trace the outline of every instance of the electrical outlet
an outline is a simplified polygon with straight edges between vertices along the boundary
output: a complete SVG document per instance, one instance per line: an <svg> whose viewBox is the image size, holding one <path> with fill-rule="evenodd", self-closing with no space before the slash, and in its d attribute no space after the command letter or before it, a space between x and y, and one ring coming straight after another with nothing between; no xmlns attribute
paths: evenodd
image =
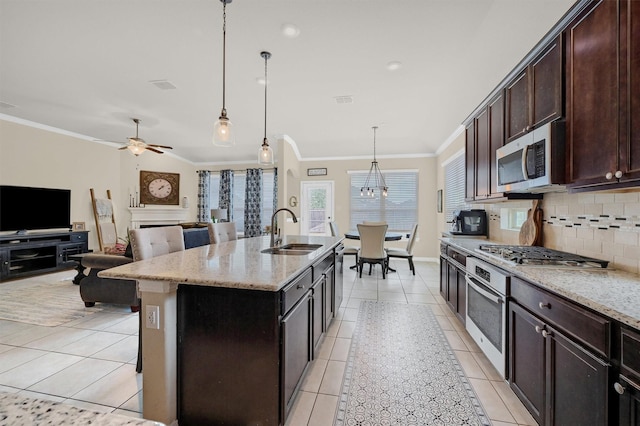
<svg viewBox="0 0 640 426"><path fill-rule="evenodd" d="M146 328L155 329L160 329L159 306L150 305L146 305L146 310L145 308L146 316Z"/></svg>

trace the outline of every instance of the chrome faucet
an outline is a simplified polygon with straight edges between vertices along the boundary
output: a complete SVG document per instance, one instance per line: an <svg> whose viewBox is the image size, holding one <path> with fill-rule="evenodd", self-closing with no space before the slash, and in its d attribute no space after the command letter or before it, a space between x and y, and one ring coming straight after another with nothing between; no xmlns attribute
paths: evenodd
<svg viewBox="0 0 640 426"><path fill-rule="evenodd" d="M271 230L270 247L275 247L279 245L282 241L278 230L278 238L275 237L275 218L278 212L283 211L287 211L291 214L294 223L297 223L297 218L294 212L287 208L280 208L275 211L272 216L271 221Z"/></svg>

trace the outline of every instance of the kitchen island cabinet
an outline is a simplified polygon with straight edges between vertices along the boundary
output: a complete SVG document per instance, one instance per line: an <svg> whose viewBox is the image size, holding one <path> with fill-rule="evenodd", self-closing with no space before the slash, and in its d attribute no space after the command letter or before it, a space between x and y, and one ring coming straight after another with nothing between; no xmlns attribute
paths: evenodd
<svg viewBox="0 0 640 426"><path fill-rule="evenodd" d="M568 178L570 187L574 190L601 189L640 185L640 80L640 2L633 0L597 0L570 24L566 31L567 91L567 138L569 161Z"/></svg>
<svg viewBox="0 0 640 426"><path fill-rule="evenodd" d="M276 255L261 253L269 244L269 237L255 237L195 248L125 265L101 272L103 277L137 279L141 292L143 316L150 307L158 307L159 316L158 329L143 327L143 417L170 424L177 419L180 425L199 424L284 424L313 355L313 330L326 330L336 310L327 307L324 301L342 293L340 280L326 275L335 274L335 252L342 239L338 237L286 236L282 244L297 243L321 244L320 248L306 255ZM319 301L319 329L314 314L314 289ZM327 300L332 307L336 300Z"/></svg>

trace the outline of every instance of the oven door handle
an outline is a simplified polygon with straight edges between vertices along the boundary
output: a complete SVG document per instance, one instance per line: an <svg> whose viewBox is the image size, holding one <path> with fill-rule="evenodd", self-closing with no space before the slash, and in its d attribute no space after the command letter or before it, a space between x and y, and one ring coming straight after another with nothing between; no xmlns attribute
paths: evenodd
<svg viewBox="0 0 640 426"><path fill-rule="evenodd" d="M504 303L502 298L483 289L473 282L473 280L467 275L466 277L465 275L465 280L468 285L472 286L474 290L481 294L484 297L494 302L499 304Z"/></svg>

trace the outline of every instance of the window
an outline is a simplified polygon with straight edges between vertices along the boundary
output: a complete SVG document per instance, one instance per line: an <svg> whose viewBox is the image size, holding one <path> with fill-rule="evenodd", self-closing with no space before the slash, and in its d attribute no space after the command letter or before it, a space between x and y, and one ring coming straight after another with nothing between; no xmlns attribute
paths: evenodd
<svg viewBox="0 0 640 426"><path fill-rule="evenodd" d="M409 232L417 221L418 213L418 171L390 171L382 173L389 189L387 197L381 196L378 192L374 198L360 195L369 172L351 172L350 229L357 229L357 224L365 221L384 221L388 223L388 231Z"/></svg>
<svg viewBox="0 0 640 426"><path fill-rule="evenodd" d="M453 211L469 207L465 202L465 157L463 151L460 154L450 159L444 166L444 205L445 221L450 223L453 219Z"/></svg>
<svg viewBox="0 0 640 426"><path fill-rule="evenodd" d="M246 175L242 173L234 173L233 204L233 220L236 224L236 230L240 233L244 232L245 189L246 184ZM270 224L271 217L273 213L274 181L274 172L269 172L263 171L262 198L262 213L261 222L262 228ZM219 196L220 177L217 173L210 176L210 202L211 208L218 208Z"/></svg>
<svg viewBox="0 0 640 426"><path fill-rule="evenodd" d="M519 231L522 225L527 218L528 214L528 208L500 208L500 215L501 229L503 229L515 231Z"/></svg>

